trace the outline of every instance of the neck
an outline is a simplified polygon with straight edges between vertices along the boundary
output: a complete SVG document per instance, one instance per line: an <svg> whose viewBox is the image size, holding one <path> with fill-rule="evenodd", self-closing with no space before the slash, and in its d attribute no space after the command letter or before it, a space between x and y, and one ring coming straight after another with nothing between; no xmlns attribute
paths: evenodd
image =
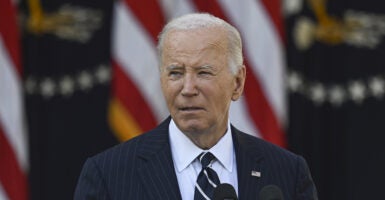
<svg viewBox="0 0 385 200"><path fill-rule="evenodd" d="M220 139L224 136L227 130L227 127L224 128L226 129L215 131L217 132L207 132L201 133L203 132L195 133L184 133L192 142L200 148L206 150L211 148L217 144Z"/></svg>

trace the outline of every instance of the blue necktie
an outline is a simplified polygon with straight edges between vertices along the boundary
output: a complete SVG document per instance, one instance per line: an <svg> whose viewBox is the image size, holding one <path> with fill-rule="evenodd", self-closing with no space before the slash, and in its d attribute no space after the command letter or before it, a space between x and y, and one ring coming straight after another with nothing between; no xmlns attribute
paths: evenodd
<svg viewBox="0 0 385 200"><path fill-rule="evenodd" d="M198 158L202 165L202 169L198 176L195 188L194 200L208 200L212 199L214 190L219 183L220 185L220 182L217 173L210 167L211 165L214 161L216 159L214 155L209 152L202 152L198 157Z"/></svg>

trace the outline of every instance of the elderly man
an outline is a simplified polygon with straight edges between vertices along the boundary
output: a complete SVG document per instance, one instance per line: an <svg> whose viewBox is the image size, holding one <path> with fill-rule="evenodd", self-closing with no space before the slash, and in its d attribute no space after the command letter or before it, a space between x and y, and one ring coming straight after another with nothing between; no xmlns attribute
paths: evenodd
<svg viewBox="0 0 385 200"><path fill-rule="evenodd" d="M159 51L161 87L171 116L154 129L150 131L88 159L81 173L75 195L76 199L212 199L215 188L220 184L225 183L231 184L235 189L235 194L241 199L256 199L266 185L275 185L277 195L287 199L317 199L316 190L306 163L303 158L257 138L241 132L229 123L229 111L230 103L239 99L243 91L246 73L243 63L241 38L237 30L226 22L209 14L190 14L175 19L168 23L160 34L158 47Z"/></svg>

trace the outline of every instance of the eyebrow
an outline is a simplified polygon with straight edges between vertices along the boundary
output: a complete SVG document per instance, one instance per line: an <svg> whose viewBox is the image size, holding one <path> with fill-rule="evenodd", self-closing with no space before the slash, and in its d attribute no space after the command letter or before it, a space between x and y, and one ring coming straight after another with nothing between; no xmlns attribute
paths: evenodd
<svg viewBox="0 0 385 200"><path fill-rule="evenodd" d="M166 70L171 71L172 70L181 69L185 67L178 65L169 65L171 66L168 66L167 65Z"/></svg>
<svg viewBox="0 0 385 200"><path fill-rule="evenodd" d="M199 66L198 69L213 69L213 67L212 66L207 64L208 65Z"/></svg>
<svg viewBox="0 0 385 200"><path fill-rule="evenodd" d="M166 70L170 71L175 70L185 69L184 68L184 66L178 65L170 65L166 67ZM205 69L211 70L214 68L211 65L207 64L205 65L203 65L196 68L196 70L200 70Z"/></svg>

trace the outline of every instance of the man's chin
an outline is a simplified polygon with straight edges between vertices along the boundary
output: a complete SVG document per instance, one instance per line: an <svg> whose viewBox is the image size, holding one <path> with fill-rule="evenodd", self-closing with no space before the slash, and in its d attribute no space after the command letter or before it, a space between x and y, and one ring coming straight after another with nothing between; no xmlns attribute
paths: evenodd
<svg viewBox="0 0 385 200"><path fill-rule="evenodd" d="M204 127L201 123L190 121L188 122L181 122L178 127L183 133L192 134L201 134L205 132L205 128Z"/></svg>

